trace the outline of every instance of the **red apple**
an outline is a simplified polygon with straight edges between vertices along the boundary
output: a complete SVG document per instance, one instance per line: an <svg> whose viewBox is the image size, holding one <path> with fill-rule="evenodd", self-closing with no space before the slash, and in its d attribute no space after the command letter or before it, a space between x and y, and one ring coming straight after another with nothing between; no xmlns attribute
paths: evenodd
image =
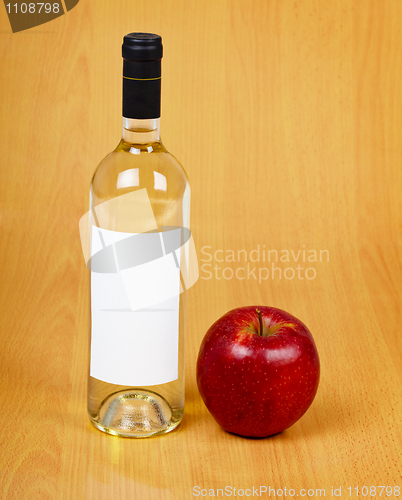
<svg viewBox="0 0 402 500"><path fill-rule="evenodd" d="M226 431L248 437L264 437L278 433L289 427L302 417L312 403L316 394L319 382L320 368L319 358L313 338L306 326L299 320L285 311L271 307L249 306L229 311L212 325L202 341L197 362L197 384L204 403L214 418Z"/></svg>

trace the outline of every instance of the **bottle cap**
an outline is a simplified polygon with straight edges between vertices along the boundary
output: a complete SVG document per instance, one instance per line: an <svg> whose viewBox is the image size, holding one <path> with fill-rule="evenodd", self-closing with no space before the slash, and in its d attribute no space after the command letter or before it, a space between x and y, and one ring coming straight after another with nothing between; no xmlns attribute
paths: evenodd
<svg viewBox="0 0 402 500"><path fill-rule="evenodd" d="M160 60L163 55L162 39L160 35L149 33L143 33L130 33L125 36L122 47L122 55L124 59L135 61L147 61Z"/></svg>

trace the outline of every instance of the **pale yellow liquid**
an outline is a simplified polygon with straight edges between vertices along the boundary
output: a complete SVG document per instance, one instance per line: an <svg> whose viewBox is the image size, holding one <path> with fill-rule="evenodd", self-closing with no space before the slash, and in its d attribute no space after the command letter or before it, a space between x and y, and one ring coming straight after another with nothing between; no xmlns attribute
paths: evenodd
<svg viewBox="0 0 402 500"><path fill-rule="evenodd" d="M177 160L169 154L160 141L147 142L147 137L153 137L151 132L137 130L132 132L125 130L124 138L113 152L103 160L96 170L91 184L90 195L91 208L114 198L132 191L146 188L158 227L167 226L183 226L189 228L190 189L185 172ZM181 422L184 409L184 366L187 296L185 292L180 295L179 310L179 354L178 379L165 384L145 387L134 387L120 386L100 381L88 375L88 411L91 422L99 429L107 433L127 437L146 437L171 431ZM134 206L132 211L127 209L123 218L112 213L108 214L107 230L126 232L136 232L136 215ZM118 182L119 174L136 168L134 179L139 185L122 187ZM166 178L166 190L155 189L155 171Z"/></svg>

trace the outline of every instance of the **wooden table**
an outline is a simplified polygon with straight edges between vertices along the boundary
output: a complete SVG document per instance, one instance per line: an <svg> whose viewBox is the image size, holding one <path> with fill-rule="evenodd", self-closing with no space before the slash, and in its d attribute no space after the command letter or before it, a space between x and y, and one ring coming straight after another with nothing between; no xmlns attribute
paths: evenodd
<svg viewBox="0 0 402 500"><path fill-rule="evenodd" d="M402 3L398 0L274 0L140 1L101 2L82 0L70 12L49 23L13 35L4 8L0 6L1 114L0 250L1 254L1 499L187 499L229 492L270 498L259 486L279 490L275 498L319 497L341 487L341 498L357 498L356 488L376 486L376 498L387 498L384 486L392 486L392 498L397 498L396 486L401 486L401 412L402 184ZM186 411L181 427L168 435L144 440L119 439L104 434L91 426L86 415L86 382L88 347L88 274L80 248L78 221L87 209L89 181L98 161L117 145L120 130L121 70L120 48L123 35L133 30L161 33L164 43L162 121L163 142L183 162L192 184L192 225L200 266L200 279L189 293ZM289 311L307 324L315 338L323 368L319 390L312 407L299 422L281 434L259 441L227 434L215 423L203 404L196 387L195 366L199 346L208 327L230 308L254 304L273 305ZM262 261L262 250L289 251L290 261L272 262L281 270L260 283L256 277L226 279L246 262L217 262L229 250L244 250L256 259L256 270L273 265ZM219 274L208 279L208 253ZM307 261L311 250L317 251L317 261Z"/></svg>

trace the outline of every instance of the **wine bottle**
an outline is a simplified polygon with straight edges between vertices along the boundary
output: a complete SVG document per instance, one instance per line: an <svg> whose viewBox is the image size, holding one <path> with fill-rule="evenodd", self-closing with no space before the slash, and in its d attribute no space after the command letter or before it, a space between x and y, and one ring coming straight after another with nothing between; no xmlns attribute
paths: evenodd
<svg viewBox="0 0 402 500"><path fill-rule="evenodd" d="M165 148L160 139L160 111L162 40L159 35L144 33L132 33L125 36L122 48L123 64L123 130L120 144L97 166L90 187L90 246L91 294L90 349L88 392L88 410L91 423L100 430L113 435L142 438L171 431L181 422L184 409L184 370L187 294L182 271L188 267L188 255L184 248L189 238L190 190L188 179L180 163Z"/></svg>

